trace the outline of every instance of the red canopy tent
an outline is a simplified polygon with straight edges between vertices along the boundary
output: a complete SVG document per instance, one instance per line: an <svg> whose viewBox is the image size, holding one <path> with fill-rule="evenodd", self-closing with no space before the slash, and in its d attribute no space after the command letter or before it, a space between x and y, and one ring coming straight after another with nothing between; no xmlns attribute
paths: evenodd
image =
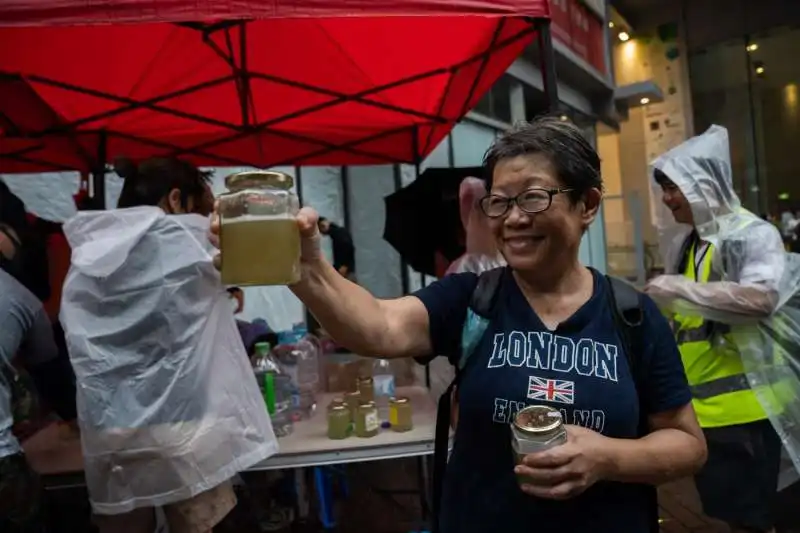
<svg viewBox="0 0 800 533"><path fill-rule="evenodd" d="M77 170L103 177L108 162L120 153L135 158L176 154L200 165L269 167L280 165L418 163L430 152L537 35L545 57L545 85L551 102L557 103L546 0L495 1L471 0L279 0L270 2L239 0L125 0L6 0L0 3L0 173ZM95 195L103 198L103 179L96 179Z"/></svg>

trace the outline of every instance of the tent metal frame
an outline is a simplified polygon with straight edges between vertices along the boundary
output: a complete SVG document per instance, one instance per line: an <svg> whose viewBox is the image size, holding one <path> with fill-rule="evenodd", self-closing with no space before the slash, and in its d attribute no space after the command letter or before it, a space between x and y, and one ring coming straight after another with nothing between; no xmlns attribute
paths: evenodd
<svg viewBox="0 0 800 533"><path fill-rule="evenodd" d="M464 115L492 54L536 31L542 53L542 69L545 93L553 111L559 106L554 57L549 18L525 18L529 25L513 35L500 40L507 18L499 18L492 39L485 50L454 65L421 73L353 94L346 94L321 87L249 70L247 52L247 32L249 21L225 21L213 24L183 23L178 25L201 32L203 41L231 67L231 74L143 100L116 95L35 75L24 75L0 71L0 81L32 82L118 103L120 107L68 122L58 122L57 113L42 100L45 110L54 117L54 124L38 131L25 131L0 113L0 123L6 132L5 137L32 140L43 140L49 137L65 137L75 143L79 158L85 160L93 178L93 208L104 208L107 142L112 136L167 150L166 156L193 155L233 166L258 166L252 161L208 153L209 149L256 134L266 133L320 147L307 153L276 162L273 166L290 165L336 151L340 151L386 163L411 163L419 169L422 157L430 149L432 130L421 147L417 128L457 122ZM308 135L276 129L282 123L347 102L353 102L403 114L420 120L418 124L386 130L342 143L336 143ZM138 110L146 109L230 131L226 135L191 146L180 146L169 142L141 137L108 129L78 130L81 126ZM451 82L458 70L478 61L480 66L457 117L445 117L441 115L448 99L450 82L441 96L437 114L429 114L369 98L386 91L431 77L450 73ZM330 100L263 121L258 121L250 84L254 78L328 96ZM241 111L239 124L166 107L164 102L231 81L235 83ZM412 161L397 161L359 146L363 144L406 132L412 139ZM0 153L0 157L37 165L57 171L75 171L36 156L35 152L45 146L43 142L15 151ZM97 135L97 150L93 157L85 153L77 137ZM222 45L211 37L216 34L221 36Z"/></svg>

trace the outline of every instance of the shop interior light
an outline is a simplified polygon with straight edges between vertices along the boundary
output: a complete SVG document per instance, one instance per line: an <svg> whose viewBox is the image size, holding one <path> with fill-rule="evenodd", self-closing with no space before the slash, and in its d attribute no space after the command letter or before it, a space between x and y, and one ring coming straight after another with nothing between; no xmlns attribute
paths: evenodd
<svg viewBox="0 0 800 533"><path fill-rule="evenodd" d="M645 105L647 105L650 101L651 100L647 97L644 97L640 99L640 104Z"/></svg>
<svg viewBox="0 0 800 533"><path fill-rule="evenodd" d="M623 42L628 42L626 41L630 40L630 34L624 31L621 31L618 35L619 40Z"/></svg>
<svg viewBox="0 0 800 533"><path fill-rule="evenodd" d="M559 117L561 121L568 121L569 119L570 118L566 115L563 114Z"/></svg>
<svg viewBox="0 0 800 533"><path fill-rule="evenodd" d="M615 25L613 21L609 21L608 23L608 27L610 28L614 28Z"/></svg>
<svg viewBox="0 0 800 533"><path fill-rule="evenodd" d="M790 198L789 193L784 192L779 194L778 197L779 200L787 200Z"/></svg>
<svg viewBox="0 0 800 533"><path fill-rule="evenodd" d="M746 51L749 52L755 52L757 49L758 51L758 44L756 43L751 43L746 46Z"/></svg>
<svg viewBox="0 0 800 533"><path fill-rule="evenodd" d="M764 75L765 71L765 67L764 63L760 61L757 61L753 63L755 69L755 73L759 76L760 76Z"/></svg>

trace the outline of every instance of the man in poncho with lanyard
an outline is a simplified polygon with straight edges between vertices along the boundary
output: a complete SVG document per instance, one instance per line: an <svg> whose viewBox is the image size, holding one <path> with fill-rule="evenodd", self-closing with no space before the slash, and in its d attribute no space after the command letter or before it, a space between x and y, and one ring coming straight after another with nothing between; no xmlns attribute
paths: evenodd
<svg viewBox="0 0 800 533"><path fill-rule="evenodd" d="M709 461L695 478L705 513L728 523L735 532L772 532L774 527L771 509L777 488L782 446L770 417L780 431L786 428L786 406L781 404L780 388L798 382L786 382L776 370L786 366L776 347L798 342L795 334L775 325L785 323L784 303L799 289L795 260L785 253L778 229L743 208L733 189L727 129L713 125L708 131L672 149L652 163L652 175L662 202L657 220L666 274L653 279L645 289L671 318L693 397L693 405L708 442Z"/></svg>

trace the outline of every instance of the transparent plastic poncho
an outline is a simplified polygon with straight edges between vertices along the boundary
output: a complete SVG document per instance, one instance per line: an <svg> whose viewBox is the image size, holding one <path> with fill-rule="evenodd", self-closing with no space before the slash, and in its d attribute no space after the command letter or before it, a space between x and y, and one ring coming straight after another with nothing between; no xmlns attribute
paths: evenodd
<svg viewBox="0 0 800 533"><path fill-rule="evenodd" d="M678 272L684 245L693 230L690 226L676 223L671 212L661 202L662 191L653 179L653 202L661 252L665 262L666 274L650 281L651 294L662 309L688 316L700 316L731 326L730 335L742 357L748 380L781 438L796 467L800 469L800 322L800 255L785 252L779 231L771 224L743 208L734 190L727 129L713 125L707 132L683 143L652 162L650 176L658 168L677 185L690 204L698 237L713 245L712 274L717 281L696 284Z"/></svg>
<svg viewBox="0 0 800 533"><path fill-rule="evenodd" d="M480 273L506 264L502 256L498 253L494 239L489 229L486 218L478 206L479 201L486 193L484 181L474 177L467 177L461 182L459 192L459 204L460 214L466 237L466 252L448 267L446 274L465 272Z"/></svg>
<svg viewBox="0 0 800 533"><path fill-rule="evenodd" d="M63 225L72 250L72 263L63 288L61 318L78 384L78 417L81 430L86 480L93 509L98 514L120 514L139 507L159 506L185 500L214 487L275 453L278 447L269 418L235 322L227 294L211 261L215 251L208 242L209 220L197 215L166 215L156 206L80 213Z"/></svg>

